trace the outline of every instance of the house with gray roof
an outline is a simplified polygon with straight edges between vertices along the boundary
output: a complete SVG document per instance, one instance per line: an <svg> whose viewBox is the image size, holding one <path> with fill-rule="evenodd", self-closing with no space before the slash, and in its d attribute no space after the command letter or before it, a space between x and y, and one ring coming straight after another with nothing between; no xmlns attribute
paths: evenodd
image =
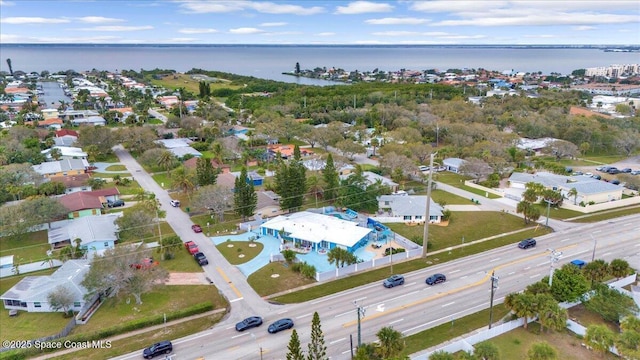
<svg viewBox="0 0 640 360"><path fill-rule="evenodd" d="M156 143L160 144L167 149L178 158L180 159L187 155L191 155L194 157L201 157L202 153L191 147L190 145L193 141L187 138L177 138L175 139L167 139L157 140Z"/></svg>
<svg viewBox="0 0 640 360"><path fill-rule="evenodd" d="M368 171L364 171L362 174L368 186L374 184L378 182L390 188L391 192L398 192L399 184L395 182L390 179L372 172ZM343 180L355 173L353 172L348 172L339 175L340 180Z"/></svg>
<svg viewBox="0 0 640 360"><path fill-rule="evenodd" d="M54 312L48 300L48 295L60 286L64 288L68 294L71 294L73 298L72 310L78 311L84 307L86 301L84 298L88 291L81 284L89 270L90 266L89 260L69 260L51 275L41 276L26 276L0 297L4 305L4 308L8 310L20 310L30 312Z"/></svg>
<svg viewBox="0 0 640 360"><path fill-rule="evenodd" d="M577 204L583 203L587 204L591 202L596 203L600 203L617 200L621 200L624 187L586 176L569 176L561 175L545 172L538 172L534 174L514 172L509 178L510 188L525 189L527 183L532 182L542 184L545 188L560 191L566 199ZM568 195L572 188L577 189L577 194L576 198Z"/></svg>
<svg viewBox="0 0 640 360"><path fill-rule="evenodd" d="M460 172L460 168L465 162L465 160L458 158L448 158L443 160L443 165L447 171L458 173Z"/></svg>
<svg viewBox="0 0 640 360"><path fill-rule="evenodd" d="M381 222L424 223L425 219L427 196L390 195L382 195L377 198L380 212L373 218ZM441 223L444 209L439 204L430 199L429 220L430 223Z"/></svg>
<svg viewBox="0 0 640 360"><path fill-rule="evenodd" d="M50 229L48 233L48 242L54 248L62 247L70 244L75 246L74 239L81 239L80 247L86 250L89 258L95 254L99 254L110 248L113 249L118 239L118 234L119 230L115 222L122 214L122 212L98 216L86 216L61 224L62 226L58 228Z"/></svg>
<svg viewBox="0 0 640 360"><path fill-rule="evenodd" d="M86 169L90 166L86 159L63 159L58 161L52 161L44 162L40 164L31 166L34 170L34 171L46 177L77 175L86 173Z"/></svg>

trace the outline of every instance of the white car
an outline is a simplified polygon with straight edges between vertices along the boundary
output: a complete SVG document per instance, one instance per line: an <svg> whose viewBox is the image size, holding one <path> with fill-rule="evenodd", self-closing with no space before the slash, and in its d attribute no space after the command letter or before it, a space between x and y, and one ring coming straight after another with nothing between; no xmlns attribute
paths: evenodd
<svg viewBox="0 0 640 360"><path fill-rule="evenodd" d="M171 206L174 207L180 207L180 201L178 200L171 200L170 203Z"/></svg>
<svg viewBox="0 0 640 360"><path fill-rule="evenodd" d="M588 172L583 175L585 176L591 177L594 175L592 173Z"/></svg>
<svg viewBox="0 0 640 360"><path fill-rule="evenodd" d="M430 167L428 166L421 165L420 167L419 165L419 169L422 173L423 172L429 171Z"/></svg>

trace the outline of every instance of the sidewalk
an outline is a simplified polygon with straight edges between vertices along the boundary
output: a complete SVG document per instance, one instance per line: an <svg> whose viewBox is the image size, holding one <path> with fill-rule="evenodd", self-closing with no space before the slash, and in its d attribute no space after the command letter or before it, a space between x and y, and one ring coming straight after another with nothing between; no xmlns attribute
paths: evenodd
<svg viewBox="0 0 640 360"><path fill-rule="evenodd" d="M101 340L115 341L131 337L153 331L162 329L166 327L182 323L188 321L212 315L227 311L226 307L191 316L182 318L167 322L166 324L161 324L117 335ZM79 350L85 350L82 348L72 348L61 351L49 353L31 359L41 360L54 358L63 355L72 353Z"/></svg>

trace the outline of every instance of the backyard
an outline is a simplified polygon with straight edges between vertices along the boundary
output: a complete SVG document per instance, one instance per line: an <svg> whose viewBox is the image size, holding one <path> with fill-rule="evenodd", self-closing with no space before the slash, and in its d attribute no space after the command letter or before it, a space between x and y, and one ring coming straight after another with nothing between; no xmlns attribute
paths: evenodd
<svg viewBox="0 0 640 360"><path fill-rule="evenodd" d="M230 264L235 265L243 264L253 259L261 252L264 247L262 243L258 242L242 241L226 241L216 246L220 252L227 260Z"/></svg>
<svg viewBox="0 0 640 360"><path fill-rule="evenodd" d="M29 263L46 261L48 257L47 252L50 248L46 230L27 233L19 237L0 237L0 257L5 256L14 255L14 263L24 264Z"/></svg>

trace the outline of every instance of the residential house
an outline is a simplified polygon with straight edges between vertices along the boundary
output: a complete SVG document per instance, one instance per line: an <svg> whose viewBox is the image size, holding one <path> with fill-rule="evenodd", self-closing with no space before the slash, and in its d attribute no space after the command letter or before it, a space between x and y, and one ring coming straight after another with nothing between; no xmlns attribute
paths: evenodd
<svg viewBox="0 0 640 360"><path fill-rule="evenodd" d="M548 137L543 138L533 139L524 138L520 138L516 146L518 149L523 150L530 154L531 153L537 155L541 155L544 149L548 147L552 142L559 139Z"/></svg>
<svg viewBox="0 0 640 360"><path fill-rule="evenodd" d="M41 276L26 276L1 296L0 297L6 310L20 310L30 312L53 312L47 296L60 286L64 287L67 293L71 295L73 299L72 310L78 311L84 307L86 301L85 298L87 291L81 284L89 270L90 264L88 260L70 260L66 262L51 275Z"/></svg>
<svg viewBox="0 0 640 360"><path fill-rule="evenodd" d="M55 149L57 149L61 159L87 159L88 154L78 147L64 146L53 146L52 148L41 151L41 153L45 155L45 157L49 160L53 159L51 152ZM61 138L55 138L58 139L63 139Z"/></svg>
<svg viewBox="0 0 640 360"><path fill-rule="evenodd" d="M214 159L210 159L210 161L214 169L218 169L221 173L230 173L230 169L231 169L230 165L224 164L220 164ZM196 169L197 159L198 158L194 157L183 162L183 165L187 168L192 169Z"/></svg>
<svg viewBox="0 0 640 360"><path fill-rule="evenodd" d="M262 224L259 229L260 234L272 236L281 240L282 244L286 247L288 242L294 247L324 253L334 248L339 247L352 252L367 243L371 229L359 226L356 222L345 220L332 216L303 211L296 213L278 216Z"/></svg>
<svg viewBox="0 0 640 360"><path fill-rule="evenodd" d="M77 141L77 137L69 135L63 135L65 136L55 137L53 138L55 146L66 147L71 147Z"/></svg>
<svg viewBox="0 0 640 360"><path fill-rule="evenodd" d="M115 222L118 218L122 216L122 212L119 212L100 216L96 215L78 218L70 221L58 223L60 227L50 229L48 232L48 242L52 248L60 248L69 245L76 245L75 240L80 238L80 247L87 251L88 255L100 254L107 249L113 249L118 239L118 234L119 230Z"/></svg>
<svg viewBox="0 0 640 360"><path fill-rule="evenodd" d="M566 199L571 202L588 204L591 202L596 203L600 203L617 200L621 200L624 187L599 180L586 176L569 176L561 175L545 172L538 172L533 174L514 172L509 179L510 188L520 189L524 190L527 183L532 182L542 184L546 189L550 189L561 192ZM577 191L577 197L567 195L574 187Z"/></svg>
<svg viewBox="0 0 640 360"><path fill-rule="evenodd" d="M425 220L427 196L418 196L386 195L378 196L378 206L380 210L373 219L382 222L386 222L393 223L397 222L412 223L424 223ZM429 218L429 223L441 223L443 214L443 208L431 199L430 201Z"/></svg>
<svg viewBox="0 0 640 360"><path fill-rule="evenodd" d="M61 129L55 132L56 137L71 136L78 138L79 135L77 131L66 129Z"/></svg>
<svg viewBox="0 0 640 360"><path fill-rule="evenodd" d="M201 157L203 153L201 153L190 146L189 144L193 142L193 141L187 138L178 138L176 139L168 139L156 140L156 143L160 144L166 148L178 158L180 159L187 155L191 155L194 157Z"/></svg>
<svg viewBox="0 0 640 360"><path fill-rule="evenodd" d="M464 164L465 160L458 158L448 158L443 160L443 167L444 165L446 171L454 172L455 173L459 173L460 171L460 167Z"/></svg>
<svg viewBox="0 0 640 360"><path fill-rule="evenodd" d="M64 120L67 121L67 120L71 121L72 120L85 118L93 116L98 116L100 115L97 111L93 110L74 110L68 109L61 112L60 111L59 117Z"/></svg>
<svg viewBox="0 0 640 360"><path fill-rule="evenodd" d="M61 159L63 160L46 162L36 165L31 166L34 170L34 171L48 178L53 177L72 175L84 174L89 166L88 160L83 159Z"/></svg>
<svg viewBox="0 0 640 360"><path fill-rule="evenodd" d="M367 184L367 185L371 185L377 183L377 182L390 188L390 192L396 192L399 188L399 184L385 177L369 171L364 171L362 174ZM339 175L340 180L344 180L356 172L347 172L343 175Z"/></svg>
<svg viewBox="0 0 640 360"><path fill-rule="evenodd" d="M119 192L117 188L108 188L92 191L73 192L62 196L57 200L69 210L68 218L73 219L93 215L101 215L102 211L106 203L118 200L119 196Z"/></svg>
<svg viewBox="0 0 640 360"><path fill-rule="evenodd" d="M88 183L91 176L88 174L80 174L78 175L63 176L55 177L51 177L50 181L60 182L64 184L65 188L65 194L83 191L91 191L92 187Z"/></svg>
<svg viewBox="0 0 640 360"><path fill-rule="evenodd" d="M263 185L264 178L261 175L254 171L251 171L247 173L247 177L246 181L247 183L251 183L255 186L259 186Z"/></svg>
<svg viewBox="0 0 640 360"><path fill-rule="evenodd" d="M101 116L88 116L90 117L82 118L77 118L70 120L73 125L82 125L101 126L105 126L106 124L106 120Z"/></svg>
<svg viewBox="0 0 640 360"><path fill-rule="evenodd" d="M295 145L276 144L274 145L267 145L267 151L273 155L280 154L282 159L286 159L293 158L294 152ZM301 157L306 157L314 154L314 151L308 148L300 148L300 153Z"/></svg>

